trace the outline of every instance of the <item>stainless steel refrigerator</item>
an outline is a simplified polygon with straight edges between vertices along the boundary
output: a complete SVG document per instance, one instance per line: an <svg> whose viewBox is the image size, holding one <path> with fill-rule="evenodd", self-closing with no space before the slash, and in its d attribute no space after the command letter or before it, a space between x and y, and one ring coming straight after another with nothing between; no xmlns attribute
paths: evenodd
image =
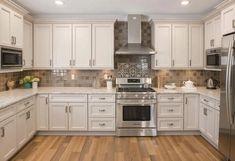
<svg viewBox="0 0 235 161"><path fill-rule="evenodd" d="M235 161L235 125L234 121L235 107L235 52L234 54L235 46L235 33L234 33L224 36L223 35L222 46L222 53L220 59L221 64L220 81L221 85L220 112L220 118L219 139L219 151L225 156L227 160L234 161Z"/></svg>

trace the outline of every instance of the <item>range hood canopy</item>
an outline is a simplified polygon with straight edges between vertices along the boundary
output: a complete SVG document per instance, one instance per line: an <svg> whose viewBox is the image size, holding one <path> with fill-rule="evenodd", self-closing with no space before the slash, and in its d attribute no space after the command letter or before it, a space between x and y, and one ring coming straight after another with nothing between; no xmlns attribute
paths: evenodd
<svg viewBox="0 0 235 161"><path fill-rule="evenodd" d="M122 47L116 51L116 54L124 54L129 55L127 54L146 55L152 55L157 53L152 49L148 47L143 46L141 43L141 21L142 17L141 15L137 15L131 14L132 15L128 15L128 43L127 45Z"/></svg>

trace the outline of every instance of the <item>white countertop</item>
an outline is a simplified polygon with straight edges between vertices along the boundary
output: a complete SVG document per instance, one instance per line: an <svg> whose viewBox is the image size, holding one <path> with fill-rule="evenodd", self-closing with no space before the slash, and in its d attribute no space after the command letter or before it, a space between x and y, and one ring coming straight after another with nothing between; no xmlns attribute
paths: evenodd
<svg viewBox="0 0 235 161"><path fill-rule="evenodd" d="M77 93L86 94L98 94L102 93L107 94L115 94L117 89L113 88L112 90L107 90L107 88L102 88L82 87L40 87L37 89L17 89L10 91L8 91L0 92L0 109L20 101L24 99L28 98L37 94L56 94L54 93L63 94L79 94ZM196 93L211 97L212 98L219 100L220 96L220 91L219 89L215 90L209 90L204 87L198 87L197 90L193 91L187 91L180 89L182 88L178 88L175 90L170 90L154 88L158 94L166 93Z"/></svg>

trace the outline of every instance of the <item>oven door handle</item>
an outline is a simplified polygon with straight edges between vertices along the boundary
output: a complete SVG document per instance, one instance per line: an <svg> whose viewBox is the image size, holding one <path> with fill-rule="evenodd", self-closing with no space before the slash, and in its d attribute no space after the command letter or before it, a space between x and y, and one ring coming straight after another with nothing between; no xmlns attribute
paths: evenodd
<svg viewBox="0 0 235 161"><path fill-rule="evenodd" d="M127 105L140 106L144 106L149 105L150 106L154 104L156 104L156 101L155 103L153 102L137 102L139 103L135 102L134 103L124 102L126 103L122 102L117 102L118 105Z"/></svg>

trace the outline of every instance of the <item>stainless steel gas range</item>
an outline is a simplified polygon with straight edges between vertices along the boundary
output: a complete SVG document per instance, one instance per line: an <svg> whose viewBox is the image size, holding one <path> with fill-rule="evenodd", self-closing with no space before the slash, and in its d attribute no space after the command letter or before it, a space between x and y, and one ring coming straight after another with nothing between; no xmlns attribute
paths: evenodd
<svg viewBox="0 0 235 161"><path fill-rule="evenodd" d="M117 135L120 136L157 136L156 125L156 109L157 95L155 91L151 87L151 78L116 78L117 90Z"/></svg>

